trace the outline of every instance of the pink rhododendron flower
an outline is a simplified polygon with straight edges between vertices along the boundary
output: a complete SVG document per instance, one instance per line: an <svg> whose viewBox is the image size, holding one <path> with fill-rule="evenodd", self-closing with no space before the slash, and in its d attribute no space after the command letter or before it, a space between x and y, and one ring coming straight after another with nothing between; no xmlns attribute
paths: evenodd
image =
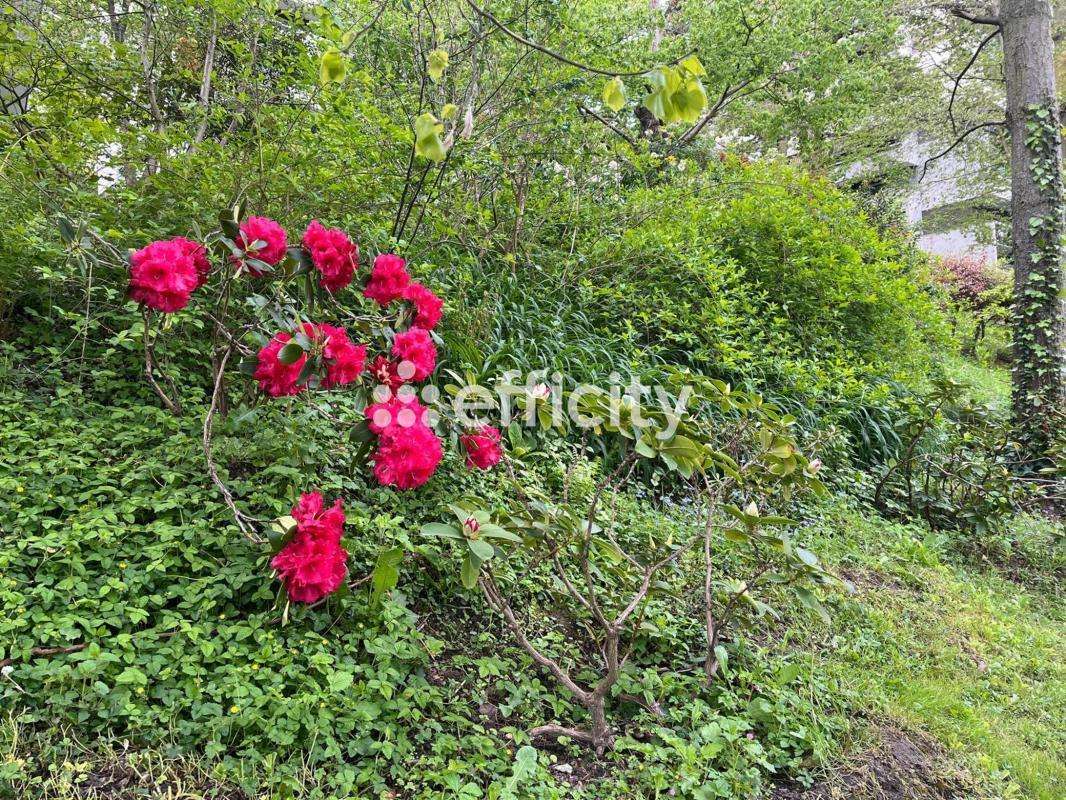
<svg viewBox="0 0 1066 800"><path fill-rule="evenodd" d="M369 429L374 433L380 435L393 426L410 427L414 425L426 426L426 409L414 395L408 396L395 396L385 401L368 405L364 412L368 422Z"/></svg>
<svg viewBox="0 0 1066 800"><path fill-rule="evenodd" d="M323 353L326 364L327 373L322 382L323 388L330 388L351 383L358 379L365 367L367 351L366 345L355 345L350 341L344 328L323 324L319 324L317 334L326 337Z"/></svg>
<svg viewBox="0 0 1066 800"><path fill-rule="evenodd" d="M347 552L337 543L298 535L273 557L270 565L278 572L290 599L295 602L314 603L335 591L342 585L347 574Z"/></svg>
<svg viewBox="0 0 1066 800"><path fill-rule="evenodd" d="M442 315L443 301L421 283L412 282L404 290L402 297L413 305L416 313L413 323L414 326L427 330L432 330L439 322Z"/></svg>
<svg viewBox="0 0 1066 800"><path fill-rule="evenodd" d="M424 484L433 475L443 455L441 441L431 429L420 424L407 428L395 424L380 435L378 449L372 456L374 463L374 475L381 484L395 486L402 490L416 488Z"/></svg>
<svg viewBox="0 0 1066 800"><path fill-rule="evenodd" d="M337 228L327 228L314 219L308 226L301 242L310 255L315 268L320 273L319 282L321 286L331 292L336 292L350 284L358 261L358 248L343 231Z"/></svg>
<svg viewBox="0 0 1066 800"><path fill-rule="evenodd" d="M369 298L384 306L401 297L410 280L403 258L390 254L380 254L375 259L370 278L364 290L364 295Z"/></svg>
<svg viewBox="0 0 1066 800"><path fill-rule="evenodd" d="M395 335L391 354L402 362L406 361L413 365L413 374L409 376L404 374L403 368L398 370L401 377L412 382L420 382L426 379L435 369L437 353L436 348L429 333L421 328L412 328L407 331Z"/></svg>
<svg viewBox="0 0 1066 800"><path fill-rule="evenodd" d="M156 241L133 253L130 259L130 282L128 293L131 298L155 310L168 313L177 311L187 306L192 292L201 284L195 258L182 242L188 241L177 237L181 240Z"/></svg>
<svg viewBox="0 0 1066 800"><path fill-rule="evenodd" d="M274 220L264 217L253 216L246 219L240 226L240 233L236 242L239 247L247 251L252 244L259 241L264 243L259 249L247 253L247 257L275 266L285 257L287 245L287 234L283 227ZM247 264L248 272L254 276L260 276L265 273L251 264ZM235 259L239 264L242 259Z"/></svg>
<svg viewBox="0 0 1066 800"><path fill-rule="evenodd" d="M253 376L257 380L262 391L273 397L296 395L306 387L296 385L308 357L304 354L291 364L285 364L280 361L279 356L280 351L293 338L289 333L279 332L258 352L258 364Z"/></svg>
<svg viewBox="0 0 1066 800"><path fill-rule="evenodd" d="M370 367L370 371L375 380L380 384L385 385L394 390L405 383L399 374L398 365L384 356L378 355L373 361Z"/></svg>
<svg viewBox="0 0 1066 800"><path fill-rule="evenodd" d="M345 521L342 500L338 498L332 507L324 508L324 498L320 492L304 492L291 512L292 517L297 520L299 531L312 535L316 538L328 539L339 544L342 537Z"/></svg>
<svg viewBox="0 0 1066 800"><path fill-rule="evenodd" d="M501 433L496 427L484 425L475 432L461 436L460 441L466 451L466 465L471 468L488 469L496 465L502 459L503 453L501 446Z"/></svg>
<svg viewBox="0 0 1066 800"><path fill-rule="evenodd" d="M271 565L279 574L290 600L305 603L314 603L333 592L343 584L347 574L347 553L340 544L345 520L341 501L337 500L331 508L323 509L324 502L320 492L302 494L291 515L298 521L295 536L271 559Z"/></svg>
<svg viewBox="0 0 1066 800"><path fill-rule="evenodd" d="M196 288L203 286L207 281L210 268L210 263L207 257L206 247L199 243L180 236L171 239L171 241L177 243L188 256L191 257L198 276L198 280Z"/></svg>

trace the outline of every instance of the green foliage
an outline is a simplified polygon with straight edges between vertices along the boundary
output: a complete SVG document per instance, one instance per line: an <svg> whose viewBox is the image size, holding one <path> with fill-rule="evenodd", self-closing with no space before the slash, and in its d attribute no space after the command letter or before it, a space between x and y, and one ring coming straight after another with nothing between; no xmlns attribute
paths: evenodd
<svg viewBox="0 0 1066 800"><path fill-rule="evenodd" d="M780 163L749 164L732 159L692 180L628 192L625 209L609 222L609 234L590 243L589 274L581 287L603 328L622 319L630 346L664 361L683 364L738 383L752 383L775 399L783 396L811 409L826 409L879 392L885 377L914 382L930 368L929 345L946 343L945 323L922 286L921 259L902 241L867 224L855 203L824 180Z"/></svg>
<svg viewBox="0 0 1066 800"><path fill-rule="evenodd" d="M436 514L445 493L472 488L468 472L447 463L422 493L405 495L366 485L316 417L298 411L298 402L260 407L254 420L235 412L216 435L216 451L230 486L243 502L281 514L312 473L323 492L350 497L347 541L355 571L375 576L364 588L313 612L294 612L286 624L266 565L267 553L244 542L203 472L199 425L156 409L140 386L102 377L100 386L48 385L57 376L43 369L34 376L39 388L16 388L24 373L9 371L0 410L22 422L0 430L0 444L9 457L0 473L0 526L6 534L0 547L0 658L14 658L10 679L0 680L0 698L26 730L66 724L86 737L122 737L134 743L194 753L211 761L214 771L251 791L290 784L298 796L335 797L396 791L415 797L511 790L521 797L628 797L635 788L650 795L678 775L674 749L699 735L709 746L685 751L682 779L694 787L714 785L751 793L767 783L769 767L799 769L827 745L806 693L771 682L761 661L730 647L728 678L706 695L694 676L663 678L652 667L624 673L618 691L657 698L668 711L664 720L615 698L640 737L623 736L598 781L573 791L551 764L569 757L530 751L523 738L529 725L547 715L573 715L570 699L549 687L520 652L502 645L492 619L457 605L440 549L410 540L420 523ZM698 629L663 596L638 644L648 665L700 642ZM642 532L689 525L682 513L668 516L628 502L619 508ZM521 471L527 487L553 480L553 457L546 454ZM8 785L32 786L34 766L0 765ZM520 586L523 597L551 611L536 571ZM30 657L30 647L84 644L84 650L48 658ZM401 584L390 590L399 545L409 553ZM554 650L562 634L550 626L537 631ZM771 711L748 709L755 685ZM38 758L49 760L61 743L44 741ZM481 486L496 503L505 487ZM107 405L92 399L106 385Z"/></svg>

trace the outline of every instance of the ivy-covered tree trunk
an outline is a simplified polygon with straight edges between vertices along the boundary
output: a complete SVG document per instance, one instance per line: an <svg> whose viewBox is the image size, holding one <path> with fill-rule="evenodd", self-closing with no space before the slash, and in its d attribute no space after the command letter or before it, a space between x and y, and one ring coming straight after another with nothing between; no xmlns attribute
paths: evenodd
<svg viewBox="0 0 1066 800"><path fill-rule="evenodd" d="M1066 379L1065 375L1066 323L1062 261L1063 195L1060 118L1055 89L1054 53L1051 29L1053 8L1049 0L1004 0L1000 5L1007 97L1007 117L1011 135L1013 260L1015 277L1014 304L1014 363L1012 400L1015 430L1029 458L1038 463L1045 456L1054 430L1056 416L1066 405Z"/></svg>

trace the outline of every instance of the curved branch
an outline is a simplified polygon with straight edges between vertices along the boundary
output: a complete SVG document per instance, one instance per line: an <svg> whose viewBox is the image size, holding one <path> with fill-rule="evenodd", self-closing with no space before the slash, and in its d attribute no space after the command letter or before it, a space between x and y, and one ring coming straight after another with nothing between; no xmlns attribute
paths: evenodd
<svg viewBox="0 0 1066 800"><path fill-rule="evenodd" d="M960 4L956 4L947 8L952 15L975 24L994 26L998 29L1002 27L1002 21L997 17L993 16L976 14L968 11Z"/></svg>
<svg viewBox="0 0 1066 800"><path fill-rule="evenodd" d="M951 123L953 134L958 134L957 125L953 113L953 106L962 80L969 70L974 64L986 45L1001 33L998 28L990 33L978 46L967 63L955 79L948 106L948 118Z"/></svg>
<svg viewBox="0 0 1066 800"><path fill-rule="evenodd" d="M577 103L577 108L580 114L594 119L623 139L634 151L638 150L636 141L625 131L608 120L587 107L581 103Z"/></svg>
<svg viewBox="0 0 1066 800"><path fill-rule="evenodd" d="M517 42L525 46L536 50L560 62L590 73L611 77L637 77L645 74L659 65L634 71L610 71L594 67L575 61L544 46L530 40L512 30L491 13L481 8L471 0L466 0L469 7L477 14L490 22L502 32ZM669 67L698 52L694 49L684 55L665 64Z"/></svg>
<svg viewBox="0 0 1066 800"><path fill-rule="evenodd" d="M918 181L920 183L926 175L929 164L949 154L960 145L972 134L983 129L995 127L1007 127L1007 120L1001 120L982 123L972 126L955 139L956 140L943 151L927 159L924 163Z"/></svg>
<svg viewBox="0 0 1066 800"><path fill-rule="evenodd" d="M176 416L182 415L182 409L179 401L171 398L156 381L154 373L155 369L154 348L150 340L150 312L146 306L143 310L143 339L145 358L145 373L150 385L163 402L167 409ZM173 390L173 384L167 379Z"/></svg>
<svg viewBox="0 0 1066 800"><path fill-rule="evenodd" d="M211 453L212 425L214 415L218 407L222 391L223 378L227 362L234 349L232 343L223 353L217 365L210 406L204 420L202 444L210 478L222 495L224 501L234 517L236 524L246 538L257 544L262 541L255 531L255 524L262 521L243 513L237 507L232 494L219 475Z"/></svg>

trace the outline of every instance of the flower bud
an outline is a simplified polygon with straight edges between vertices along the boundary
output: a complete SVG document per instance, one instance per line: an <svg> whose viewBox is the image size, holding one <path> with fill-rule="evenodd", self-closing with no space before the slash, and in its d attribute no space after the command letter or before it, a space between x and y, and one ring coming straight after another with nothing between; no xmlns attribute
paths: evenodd
<svg viewBox="0 0 1066 800"><path fill-rule="evenodd" d="M464 532L468 538L474 539L478 538L478 533L480 529L480 523L472 515L464 521L463 528Z"/></svg>

